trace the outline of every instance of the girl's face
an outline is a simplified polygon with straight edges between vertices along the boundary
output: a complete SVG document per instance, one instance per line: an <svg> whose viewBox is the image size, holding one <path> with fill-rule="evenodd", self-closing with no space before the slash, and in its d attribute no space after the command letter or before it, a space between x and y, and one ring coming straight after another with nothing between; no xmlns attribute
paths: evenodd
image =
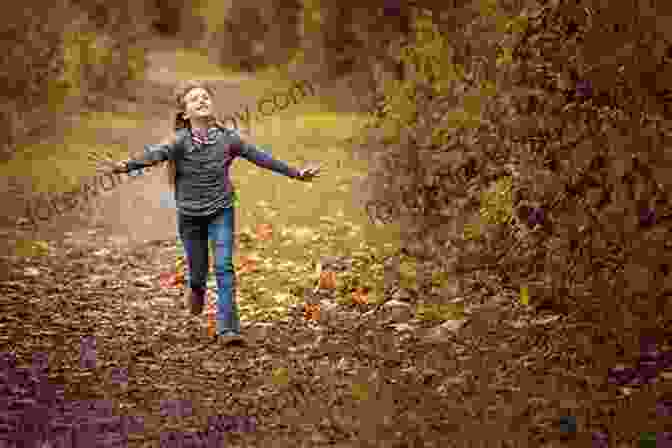
<svg viewBox="0 0 672 448"><path fill-rule="evenodd" d="M202 88L195 88L186 93L184 98L185 110L185 118L190 119L196 119L196 120L208 118L213 115L212 104L212 99L208 91Z"/></svg>

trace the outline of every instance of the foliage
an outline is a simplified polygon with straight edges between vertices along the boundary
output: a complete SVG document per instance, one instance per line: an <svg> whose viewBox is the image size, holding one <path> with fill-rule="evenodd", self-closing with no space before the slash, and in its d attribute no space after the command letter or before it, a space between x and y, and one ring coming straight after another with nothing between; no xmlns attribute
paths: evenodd
<svg viewBox="0 0 672 448"><path fill-rule="evenodd" d="M273 66L279 66L289 63L296 54L299 47L299 23L300 5L298 0L275 0L263 2L234 3L227 8L222 2L203 1L198 13L206 23L206 33L205 40L208 50L214 54L221 65L239 70L253 71Z"/></svg>
<svg viewBox="0 0 672 448"><path fill-rule="evenodd" d="M129 80L142 78L144 70L144 51L135 43L146 35L148 28L142 21L144 15L137 12L142 10L142 3L132 2L103 7L90 1L62 0L48 8L31 0L21 6L23 13L0 27L4 42L8 43L8 51L3 52L3 71L0 75L0 94L2 98L0 139L6 155L14 151L17 144L26 142L43 130L60 122L64 112L78 110L92 94L119 92Z"/></svg>
<svg viewBox="0 0 672 448"><path fill-rule="evenodd" d="M74 18L72 13L67 10L67 2L60 2L52 13L48 14L49 10L36 2L27 1L22 4L22 13L13 19L5 21L0 27L0 33L6 47L0 58L3 68L0 74L0 95L2 99L0 109L0 144L3 148L3 157L11 153L10 145L30 132L31 124L25 115L29 111L45 102L45 81L59 72L56 65L58 36L60 32L59 26L66 21Z"/></svg>
<svg viewBox="0 0 672 448"><path fill-rule="evenodd" d="M334 79L358 72L364 72L374 76L383 64L386 71L391 60L386 51L386 43L391 39L396 39L399 33L404 34L408 19L408 7L404 5L391 13L387 11L389 2L382 0L363 2L327 0L301 0L300 22L301 48L304 52L305 59L315 77ZM364 90L356 93L363 95L371 93Z"/></svg>
<svg viewBox="0 0 672 448"><path fill-rule="evenodd" d="M561 1L516 9L501 1L475 2L469 7L457 7L448 14L418 10L413 23L414 37L397 53L408 74L407 78L382 84L384 95L383 113L370 119L370 138L361 148L375 167L367 182L371 207L386 210L387 220L402 223L407 231L403 241L415 255L464 274L488 270L497 275L503 285L516 290L530 283L530 296L562 304L604 321L614 306L603 301L617 299L644 325L655 325L658 305L670 291L669 266L672 255L663 241L670 224L655 217L669 214L669 180L662 175L668 135L664 94L669 85L668 39L649 22L654 15L628 5L627 11L586 0L575 6Z"/></svg>

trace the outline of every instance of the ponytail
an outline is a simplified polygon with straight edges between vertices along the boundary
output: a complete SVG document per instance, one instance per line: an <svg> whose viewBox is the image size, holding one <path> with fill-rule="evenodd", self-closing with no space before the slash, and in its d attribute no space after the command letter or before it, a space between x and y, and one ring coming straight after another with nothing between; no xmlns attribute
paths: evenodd
<svg viewBox="0 0 672 448"><path fill-rule="evenodd" d="M190 128L190 122L184 118L184 114L183 112L179 112L176 114L174 127L175 131L185 128Z"/></svg>
<svg viewBox="0 0 672 448"><path fill-rule="evenodd" d="M181 129L190 128L190 122L184 118L183 112L178 112L176 115L174 125L174 131L172 135L167 139L170 142L174 142L176 138L176 132ZM176 164L174 160L168 160L166 168L166 174L168 183L171 189L175 190L176 176Z"/></svg>

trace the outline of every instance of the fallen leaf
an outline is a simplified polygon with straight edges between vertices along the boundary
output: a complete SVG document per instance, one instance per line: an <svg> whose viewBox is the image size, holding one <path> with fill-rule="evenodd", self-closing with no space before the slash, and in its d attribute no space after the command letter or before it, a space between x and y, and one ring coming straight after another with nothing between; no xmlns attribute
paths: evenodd
<svg viewBox="0 0 672 448"><path fill-rule="evenodd" d="M258 240L265 241L269 240L272 238L273 232L272 226L269 224L259 224L257 227L256 232L256 236Z"/></svg>
<svg viewBox="0 0 672 448"><path fill-rule="evenodd" d="M167 273L169 272L160 274L159 279L159 283L162 288L171 288L180 287L184 285L184 272L171 273Z"/></svg>
<svg viewBox="0 0 672 448"><path fill-rule="evenodd" d="M332 290L336 289L336 273L333 271L322 271L320 275L318 287L320 289L325 289Z"/></svg>
<svg viewBox="0 0 672 448"><path fill-rule="evenodd" d="M159 283L162 289L163 288L169 288L171 285L171 278L172 274L168 272L164 272L159 275Z"/></svg>
<svg viewBox="0 0 672 448"><path fill-rule="evenodd" d="M320 308L319 304L304 304L304 317L308 320L319 321L320 317Z"/></svg>
<svg viewBox="0 0 672 448"><path fill-rule="evenodd" d="M529 295L529 290L527 286L522 286L520 292L520 303L526 306L529 305L530 298Z"/></svg>
<svg viewBox="0 0 672 448"><path fill-rule="evenodd" d="M356 383L352 384L351 391L352 396L357 400L362 401L366 401L369 396L368 386L365 384Z"/></svg>
<svg viewBox="0 0 672 448"><path fill-rule="evenodd" d="M257 261L249 257L244 257L244 256L240 258L239 265L237 269L237 274L243 274L258 271L258 266Z"/></svg>
<svg viewBox="0 0 672 448"><path fill-rule="evenodd" d="M366 304L368 300L368 291L367 291L363 288L357 288L356 290L352 292L353 301L358 304Z"/></svg>
<svg viewBox="0 0 672 448"><path fill-rule="evenodd" d="M281 367L276 369L272 373L272 380L274 384L279 385L287 385L289 382L289 372L287 368Z"/></svg>

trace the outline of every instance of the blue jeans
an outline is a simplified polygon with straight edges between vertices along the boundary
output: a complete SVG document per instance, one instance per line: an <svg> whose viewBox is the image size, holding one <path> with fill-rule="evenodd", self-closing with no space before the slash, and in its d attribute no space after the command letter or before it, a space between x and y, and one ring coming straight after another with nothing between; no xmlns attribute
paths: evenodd
<svg viewBox="0 0 672 448"><path fill-rule="evenodd" d="M235 273L233 263L233 240L235 221L235 211L233 206L222 210L211 216L195 217L178 214L178 230L184 246L188 265L188 281L191 289L206 289L209 264L209 240L214 241L214 262L218 293L216 318L218 334L224 334L229 332L240 333L239 313L235 299Z"/></svg>

